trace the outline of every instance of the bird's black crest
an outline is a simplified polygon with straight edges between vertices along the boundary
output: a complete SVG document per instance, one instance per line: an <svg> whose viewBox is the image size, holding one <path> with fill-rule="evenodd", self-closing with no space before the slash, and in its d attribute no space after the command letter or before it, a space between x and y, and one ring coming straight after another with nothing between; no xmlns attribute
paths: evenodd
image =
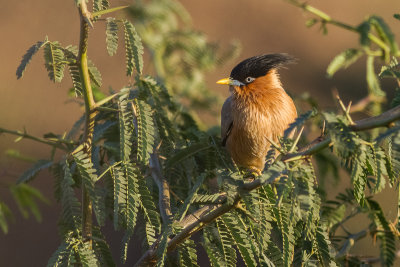
<svg viewBox="0 0 400 267"><path fill-rule="evenodd" d="M283 65L295 62L295 59L289 55L284 53L278 54L268 54L256 56L247 59L241 62L235 67L233 69L231 73L230 77L243 83L246 83L245 80L247 77L251 77L256 78L266 75L271 69L277 69Z"/></svg>

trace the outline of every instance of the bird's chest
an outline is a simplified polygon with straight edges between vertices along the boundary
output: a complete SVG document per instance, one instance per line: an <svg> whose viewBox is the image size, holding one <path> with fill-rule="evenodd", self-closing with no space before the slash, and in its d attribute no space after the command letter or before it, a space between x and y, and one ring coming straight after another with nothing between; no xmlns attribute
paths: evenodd
<svg viewBox="0 0 400 267"><path fill-rule="evenodd" d="M233 115L233 122L236 127L236 135L244 135L240 138L246 143L250 142L254 145L253 143L264 143L264 140L273 136L273 126L275 123L275 116L272 112L267 110L266 108L249 105L245 106L243 105L238 107L235 111Z"/></svg>

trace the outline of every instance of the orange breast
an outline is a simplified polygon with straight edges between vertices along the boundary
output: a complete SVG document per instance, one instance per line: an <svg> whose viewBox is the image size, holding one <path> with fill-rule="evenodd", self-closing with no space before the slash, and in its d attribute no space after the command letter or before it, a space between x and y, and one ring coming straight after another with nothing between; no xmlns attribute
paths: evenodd
<svg viewBox="0 0 400 267"><path fill-rule="evenodd" d="M235 88L232 105L233 127L230 135L227 141L227 148L233 159L238 165L250 168L255 167L261 170L264 168L266 154L270 146L268 139L277 141L278 137L283 135L284 130L294 121L297 116L296 109L292 100L281 87L279 82L272 80L267 75L257 79L249 85L241 88Z"/></svg>

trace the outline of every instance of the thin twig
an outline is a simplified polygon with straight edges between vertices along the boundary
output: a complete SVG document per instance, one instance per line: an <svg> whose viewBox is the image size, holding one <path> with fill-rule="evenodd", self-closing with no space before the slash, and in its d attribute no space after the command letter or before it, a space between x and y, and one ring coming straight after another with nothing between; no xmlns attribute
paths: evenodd
<svg viewBox="0 0 400 267"><path fill-rule="evenodd" d="M298 7L320 18L322 23L334 25L347 30L358 33L359 31L357 27L341 22L331 18L329 15L322 11L312 6L307 4L306 2L302 2L297 0L285 0L288 2L293 5ZM388 45L372 33L368 33L367 36L369 40L373 42L377 45L383 50L384 50L386 54L390 51L390 49Z"/></svg>
<svg viewBox="0 0 400 267"><path fill-rule="evenodd" d="M265 137L270 144L282 154L286 153L284 152L286 151L283 151L281 147L271 139L267 137Z"/></svg>
<svg viewBox="0 0 400 267"><path fill-rule="evenodd" d="M69 145L73 145L77 143L71 140L59 139L52 140L33 136L25 132L10 130L2 128L0 128L0 134L5 133L18 136L22 138L24 138L32 140L48 145L58 148L65 151L69 151L68 150L63 144Z"/></svg>
<svg viewBox="0 0 400 267"><path fill-rule="evenodd" d="M346 118L347 118L351 125L354 125L354 122L351 117L349 113L351 105L351 101L349 104L347 108L345 106L339 95L338 91L336 89L335 94L336 94L335 96L342 110L345 114Z"/></svg>
<svg viewBox="0 0 400 267"><path fill-rule="evenodd" d="M292 153L295 149L296 148L302 134L304 129L304 125L299 132L299 133L293 144L288 153Z"/></svg>
<svg viewBox="0 0 400 267"><path fill-rule="evenodd" d="M370 94L370 95L367 96L358 101L358 102L351 107L349 113L362 112L368 107L368 105L374 102L381 103L383 102L385 98L383 97L378 96Z"/></svg>

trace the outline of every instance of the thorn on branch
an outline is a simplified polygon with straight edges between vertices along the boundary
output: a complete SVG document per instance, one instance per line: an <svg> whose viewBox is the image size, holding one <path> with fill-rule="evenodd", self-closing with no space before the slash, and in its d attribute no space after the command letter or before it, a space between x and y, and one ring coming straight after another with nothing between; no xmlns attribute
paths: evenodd
<svg viewBox="0 0 400 267"><path fill-rule="evenodd" d="M270 138L266 137L267 141L276 149L282 154L285 154L285 150L284 152L283 149L276 143L272 140Z"/></svg>
<svg viewBox="0 0 400 267"><path fill-rule="evenodd" d="M91 12L88 11L87 5L85 0L82 0L80 3L80 9L82 17L91 28L93 28L92 16Z"/></svg>
<svg viewBox="0 0 400 267"><path fill-rule="evenodd" d="M320 135L321 137L325 135L326 127L326 120L324 120L323 123L321 130L321 134Z"/></svg>
<svg viewBox="0 0 400 267"><path fill-rule="evenodd" d="M295 148L296 148L302 134L304 129L304 125L299 132L299 133L293 144L288 153L290 153L294 152Z"/></svg>
<svg viewBox="0 0 400 267"><path fill-rule="evenodd" d="M350 101L348 106L346 107L341 99L337 90L335 90L335 96L338 102L350 124L350 125L354 125L355 124L350 115L350 111L352 102Z"/></svg>

